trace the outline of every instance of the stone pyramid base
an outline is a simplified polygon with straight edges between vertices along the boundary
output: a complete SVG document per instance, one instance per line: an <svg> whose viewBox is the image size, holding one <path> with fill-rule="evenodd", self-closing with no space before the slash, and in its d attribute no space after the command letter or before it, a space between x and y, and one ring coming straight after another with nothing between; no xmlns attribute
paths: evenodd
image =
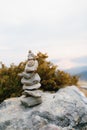
<svg viewBox="0 0 87 130"><path fill-rule="evenodd" d="M38 105L42 103L42 101L41 97L35 98L37 97L24 97L21 99L21 103L25 106L28 107L32 107Z"/></svg>

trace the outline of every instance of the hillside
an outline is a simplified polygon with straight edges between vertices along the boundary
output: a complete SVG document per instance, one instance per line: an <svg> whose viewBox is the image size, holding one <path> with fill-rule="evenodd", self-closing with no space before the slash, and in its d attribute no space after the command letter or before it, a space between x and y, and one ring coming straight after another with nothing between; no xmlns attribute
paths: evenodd
<svg viewBox="0 0 87 130"><path fill-rule="evenodd" d="M87 66L83 66L79 67L74 67L70 69L64 70L67 72L73 75L82 73L86 71L87 71Z"/></svg>
<svg viewBox="0 0 87 130"><path fill-rule="evenodd" d="M78 74L79 75L81 80L87 80L87 71L85 71Z"/></svg>
<svg viewBox="0 0 87 130"><path fill-rule="evenodd" d="M75 75L80 76L80 80L87 80L87 66L82 66L80 67L76 67L66 70L64 70L72 75Z"/></svg>

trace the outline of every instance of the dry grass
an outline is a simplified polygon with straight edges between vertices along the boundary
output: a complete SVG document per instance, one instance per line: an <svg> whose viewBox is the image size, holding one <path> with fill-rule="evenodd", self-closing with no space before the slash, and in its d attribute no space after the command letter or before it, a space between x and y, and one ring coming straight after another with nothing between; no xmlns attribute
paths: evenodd
<svg viewBox="0 0 87 130"><path fill-rule="evenodd" d="M87 86L87 81L81 81L81 79L78 83L78 85L83 86Z"/></svg>
<svg viewBox="0 0 87 130"><path fill-rule="evenodd" d="M87 90L79 87L79 88L85 95L87 98Z"/></svg>
<svg viewBox="0 0 87 130"><path fill-rule="evenodd" d="M83 88L83 86L86 86L87 88L87 82L85 81L79 81L78 83L78 87L85 95L87 98L87 89L85 88ZM82 86L82 87L81 87L81 86Z"/></svg>

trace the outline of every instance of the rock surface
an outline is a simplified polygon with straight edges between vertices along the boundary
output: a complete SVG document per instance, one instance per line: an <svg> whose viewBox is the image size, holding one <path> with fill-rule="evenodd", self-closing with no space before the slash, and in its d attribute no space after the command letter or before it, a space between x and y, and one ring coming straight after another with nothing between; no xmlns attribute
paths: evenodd
<svg viewBox="0 0 87 130"><path fill-rule="evenodd" d="M20 100L24 97L14 98L13 98L6 100L1 104L0 105L0 130L87 130L87 99L84 95L79 89L74 86L69 87L65 88L59 90L58 92L54 93L45 92L41 92L43 103L34 107L29 108L22 106Z"/></svg>

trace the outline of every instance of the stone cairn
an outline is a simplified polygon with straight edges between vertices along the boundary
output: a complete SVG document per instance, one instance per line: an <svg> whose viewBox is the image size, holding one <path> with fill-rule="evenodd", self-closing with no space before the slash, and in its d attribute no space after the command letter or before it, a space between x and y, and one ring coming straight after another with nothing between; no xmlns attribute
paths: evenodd
<svg viewBox="0 0 87 130"><path fill-rule="evenodd" d="M27 64L26 64L24 72L23 72L18 75L22 77L21 82L23 85L23 91L24 89L23 95L25 96L22 96L21 101L22 104L26 106L31 107L39 104L42 103L40 92L38 89L39 89L41 85L40 83L40 79L41 81L40 77L36 71L37 71L38 65L38 61L36 59L34 54L30 51L29 51Z"/></svg>

